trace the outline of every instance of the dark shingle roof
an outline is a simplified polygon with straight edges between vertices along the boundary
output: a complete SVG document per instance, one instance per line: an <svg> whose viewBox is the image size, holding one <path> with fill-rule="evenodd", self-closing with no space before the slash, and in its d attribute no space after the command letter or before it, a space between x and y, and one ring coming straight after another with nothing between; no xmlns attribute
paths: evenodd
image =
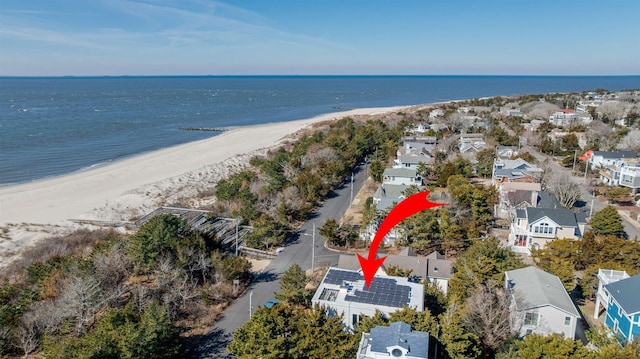
<svg viewBox="0 0 640 359"><path fill-rule="evenodd" d="M625 312L628 316L640 312L640 275L636 275L607 285L605 287L610 294Z"/></svg>
<svg viewBox="0 0 640 359"><path fill-rule="evenodd" d="M378 353L388 353L387 347L399 346L407 350L407 354L413 357L420 358L428 358L429 333L418 331L412 331L410 326L403 322L393 322L389 327L379 326L372 328L369 336L371 343L371 351Z"/></svg>
<svg viewBox="0 0 640 359"><path fill-rule="evenodd" d="M611 152L603 151L593 151L593 156L601 156L606 159L627 158L632 158L636 157L636 155L634 151L615 151Z"/></svg>
<svg viewBox="0 0 640 359"><path fill-rule="evenodd" d="M549 192L545 191L542 191L538 192L538 202L536 207L543 208L560 208L562 207L555 195Z"/></svg>
<svg viewBox="0 0 640 359"><path fill-rule="evenodd" d="M559 225L566 226L577 227L579 223L585 223L583 216L577 216L576 213L571 210L567 209L545 208L537 208L529 207L525 209L529 225L530 224L544 217L547 217Z"/></svg>

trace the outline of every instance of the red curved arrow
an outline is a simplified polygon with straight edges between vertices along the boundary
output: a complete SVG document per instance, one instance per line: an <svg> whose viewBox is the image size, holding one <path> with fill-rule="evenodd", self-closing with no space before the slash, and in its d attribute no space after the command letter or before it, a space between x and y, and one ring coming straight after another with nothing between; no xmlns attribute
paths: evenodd
<svg viewBox="0 0 640 359"><path fill-rule="evenodd" d="M430 202L427 198L431 191L423 191L415 194L405 199L395 206L384 219L380 225L375 235L370 248L367 259L357 254L364 276L366 287L369 287L372 280L375 274L386 258L386 256L378 259L375 258L378 249L383 239L392 228L406 218L424 210L445 205L441 203Z"/></svg>

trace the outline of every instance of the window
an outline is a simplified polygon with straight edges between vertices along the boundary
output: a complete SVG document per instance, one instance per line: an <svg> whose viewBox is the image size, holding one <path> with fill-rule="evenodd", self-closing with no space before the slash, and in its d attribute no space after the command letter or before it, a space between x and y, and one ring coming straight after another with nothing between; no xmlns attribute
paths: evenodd
<svg viewBox="0 0 640 359"><path fill-rule="evenodd" d="M526 247L527 245L527 240L526 235L516 235L516 237L514 241L514 246Z"/></svg>
<svg viewBox="0 0 640 359"><path fill-rule="evenodd" d="M622 178L622 182L628 183L632 183L632 176L630 175L623 175Z"/></svg>
<svg viewBox="0 0 640 359"><path fill-rule="evenodd" d="M618 317L622 317L623 316L622 312L622 308L620 307L618 307Z"/></svg>
<svg viewBox="0 0 640 359"><path fill-rule="evenodd" d="M564 325L566 326L570 326L571 324L571 317L567 316L565 318Z"/></svg>
<svg viewBox="0 0 640 359"><path fill-rule="evenodd" d="M536 326L538 325L539 315L538 313L525 313L524 325Z"/></svg>
<svg viewBox="0 0 640 359"><path fill-rule="evenodd" d="M534 226L534 233L547 234L553 234L554 228L552 227L547 223L541 223L540 225Z"/></svg>
<svg viewBox="0 0 640 359"><path fill-rule="evenodd" d="M614 321L613 332L615 333L619 332L618 331L619 324L618 319L615 319Z"/></svg>
<svg viewBox="0 0 640 359"><path fill-rule="evenodd" d="M353 314L352 317L352 326L355 327L359 322L359 315L357 314Z"/></svg>

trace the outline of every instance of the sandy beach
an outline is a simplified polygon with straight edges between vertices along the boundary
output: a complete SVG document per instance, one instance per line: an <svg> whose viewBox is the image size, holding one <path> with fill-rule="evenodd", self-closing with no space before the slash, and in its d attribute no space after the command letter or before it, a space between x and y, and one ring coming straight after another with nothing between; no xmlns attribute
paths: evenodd
<svg viewBox="0 0 640 359"><path fill-rule="evenodd" d="M211 138L172 147L144 154L85 171L23 184L0 187L0 267L4 266L21 253L22 249L43 238L64 233L80 227L70 219L83 219L113 221L126 221L136 218L160 205L172 204L182 200L188 200L189 205L196 208L203 205L196 197L206 187L210 188L220 179L244 167L252 156L262 153L282 142L290 135L320 122L356 115L375 115L399 110L407 107L386 107L361 109L327 114L308 119L244 127L229 130Z"/></svg>

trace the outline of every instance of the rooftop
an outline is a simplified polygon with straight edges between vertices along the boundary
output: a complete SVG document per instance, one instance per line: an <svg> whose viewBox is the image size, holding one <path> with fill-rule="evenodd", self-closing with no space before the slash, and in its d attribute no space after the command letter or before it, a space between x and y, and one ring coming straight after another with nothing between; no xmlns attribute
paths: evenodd
<svg viewBox="0 0 640 359"><path fill-rule="evenodd" d="M576 308L560 280L557 276L553 275L535 267L530 266L523 268L505 272L508 287L509 286L516 299L516 309L521 310L550 305L576 317L580 316Z"/></svg>
<svg viewBox="0 0 640 359"><path fill-rule="evenodd" d="M379 353L389 353L387 348L397 346L406 350L408 356L419 358L428 358L429 337L429 333L418 331L412 331L410 326L403 322L392 322L389 327L379 326L372 328L369 337L369 341L371 345L371 351Z"/></svg>
<svg viewBox="0 0 640 359"><path fill-rule="evenodd" d="M631 277L617 281L617 282L606 285L605 287L610 294L625 312L628 316L636 313L640 313L640 290L640 275L636 275Z"/></svg>
<svg viewBox="0 0 640 359"><path fill-rule="evenodd" d="M406 306L413 307L420 311L424 309L423 296L424 290L422 284L412 283L407 278L399 277L375 275L369 287L365 287L364 276L357 271L346 270L330 267L314 295L313 301L336 302L353 302L369 304L378 307L402 308Z"/></svg>

